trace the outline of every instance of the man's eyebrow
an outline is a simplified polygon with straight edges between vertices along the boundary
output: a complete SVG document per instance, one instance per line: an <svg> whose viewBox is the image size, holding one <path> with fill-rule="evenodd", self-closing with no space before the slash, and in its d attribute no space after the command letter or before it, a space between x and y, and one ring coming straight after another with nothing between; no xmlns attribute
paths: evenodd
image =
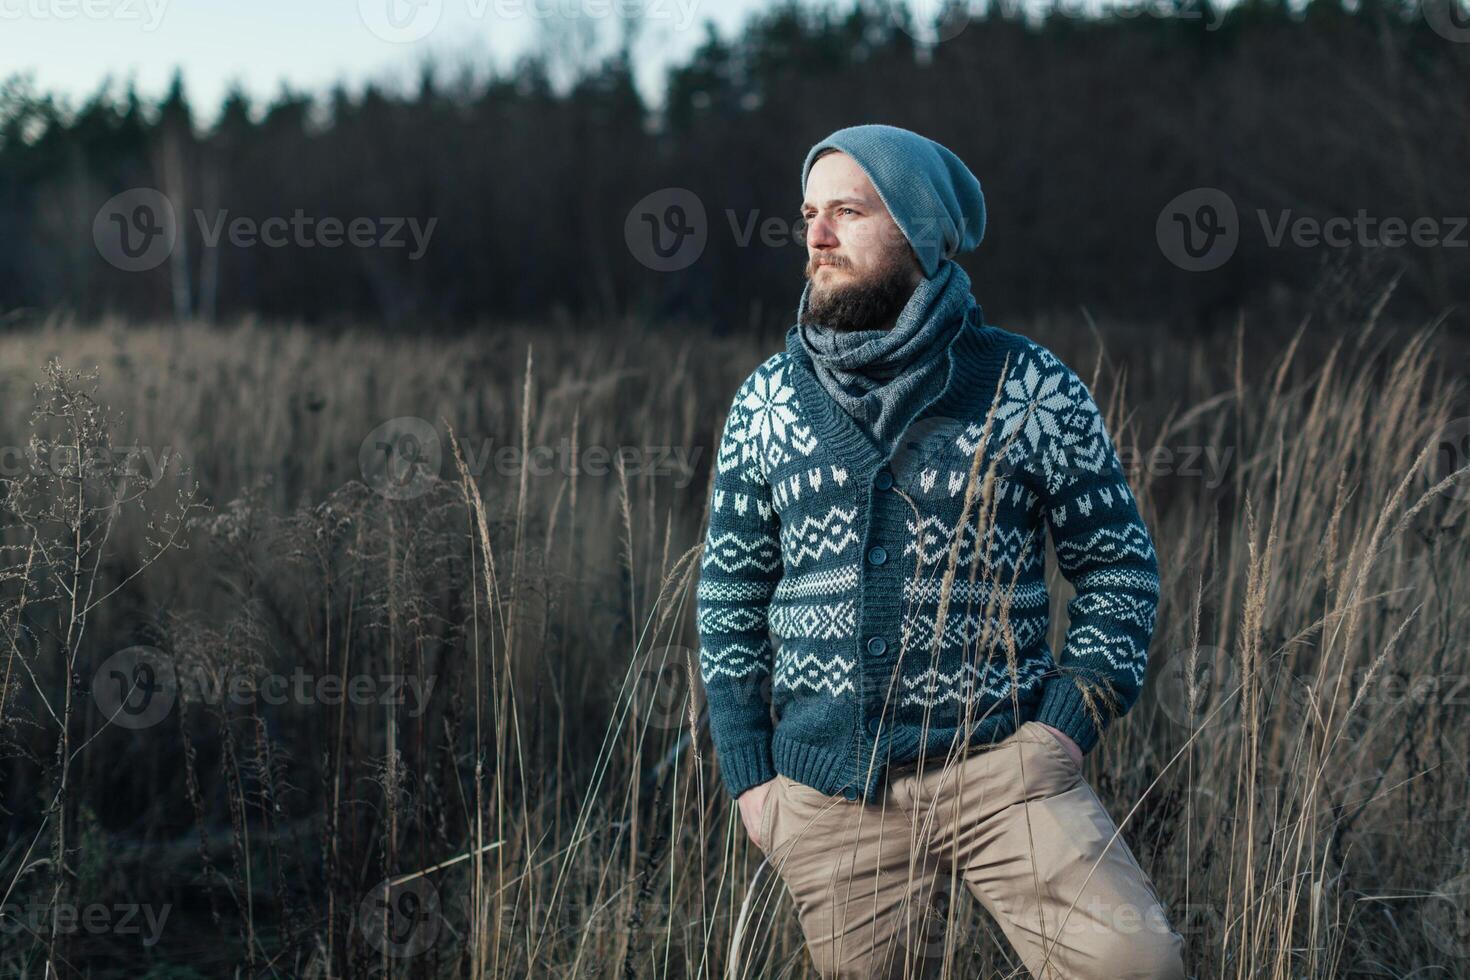
<svg viewBox="0 0 1470 980"><path fill-rule="evenodd" d="M828 208L845 204L855 204L866 207L868 202L860 198L835 198L827 201L823 207ZM814 205L804 202L801 206L803 210Z"/></svg>

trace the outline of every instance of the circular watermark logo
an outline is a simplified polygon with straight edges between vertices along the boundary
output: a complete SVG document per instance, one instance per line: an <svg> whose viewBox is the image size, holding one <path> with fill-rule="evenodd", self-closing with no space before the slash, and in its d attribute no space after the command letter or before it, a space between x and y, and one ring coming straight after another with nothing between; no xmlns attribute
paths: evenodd
<svg viewBox="0 0 1470 980"><path fill-rule="evenodd" d="M908 4L892 9L896 11L906 9L910 15L897 14L897 23L904 32L924 44L936 44L951 40L963 32L969 25L971 18L968 0L911 0Z"/></svg>
<svg viewBox="0 0 1470 980"><path fill-rule="evenodd" d="M431 423L419 417L405 416L388 420L371 431L361 444L359 451L360 471L367 485L389 499L412 499L425 493L438 478L442 461L442 451L439 436Z"/></svg>
<svg viewBox="0 0 1470 980"><path fill-rule="evenodd" d="M701 200L692 190L674 187L657 190L640 199L628 212L624 226L625 241L631 253L639 263L652 270L660 272L679 271L692 265L701 255L707 243L709 230L705 209Z"/></svg>
<svg viewBox="0 0 1470 980"><path fill-rule="evenodd" d="M376 884L359 905L359 925L365 938L374 949L395 958L409 958L423 953L437 940L442 926L441 905L437 889L427 877L422 876L396 883L391 879L385 879Z"/></svg>
<svg viewBox="0 0 1470 980"><path fill-rule="evenodd" d="M134 730L146 729L160 722L168 715L178 698L179 688L177 673L172 658L157 648L141 645L126 648L110 655L93 675L91 690L94 702L107 723Z"/></svg>
<svg viewBox="0 0 1470 980"><path fill-rule="evenodd" d="M176 213L170 200L156 189L143 187L128 190L116 195L103 204L94 218L93 229L94 244L102 258L114 267L126 272L143 272L159 267L172 253L178 234Z"/></svg>
<svg viewBox="0 0 1470 980"><path fill-rule="evenodd" d="M1421 924L1427 940L1442 953L1460 959L1470 957L1470 871L1458 875L1442 883L1426 900L1421 919Z"/></svg>
<svg viewBox="0 0 1470 980"><path fill-rule="evenodd" d="M384 41L391 43L413 43L426 37L438 26L443 12L443 0L359 0L359 14L363 23L372 34Z"/></svg>
<svg viewBox="0 0 1470 980"><path fill-rule="evenodd" d="M1448 40L1458 43L1470 43L1470 7L1461 0L1421 0L1421 10L1425 20L1436 33Z"/></svg>
<svg viewBox="0 0 1470 980"><path fill-rule="evenodd" d="M1183 902L1170 906L1167 919L1172 923L1170 927L1184 938L1186 947L1193 948L1209 948L1214 946L1224 934L1224 921L1218 908L1211 904L1195 902ZM1219 806L1212 802L1212 807Z"/></svg>
<svg viewBox="0 0 1470 980"><path fill-rule="evenodd" d="M1168 658L1153 685L1160 707L1170 719L1191 731L1226 724L1234 720L1237 703L1238 670L1227 650L1211 646L1178 650Z"/></svg>
<svg viewBox="0 0 1470 980"><path fill-rule="evenodd" d="M1209 271L1220 267L1232 257L1239 242L1240 224L1235 203L1224 191L1209 187L1200 187L1181 193L1165 205L1156 220L1156 238L1161 251L1172 264L1186 271L1195 272Z"/></svg>
<svg viewBox="0 0 1470 980"><path fill-rule="evenodd" d="M1338 677L1331 673L1320 677L1313 671L1300 674L1288 669L1282 669L1267 676L1265 693L1269 703L1267 713L1279 717L1321 719L1331 713L1328 707L1335 698L1352 699L1360 694L1372 699L1383 680L1376 681L1374 687L1360 692L1363 681L1361 676ZM1330 731L1331 743L1337 752L1349 752L1351 745L1372 733L1364 713L1360 711L1333 725ZM1421 684L1419 691L1421 697L1424 689Z"/></svg>
<svg viewBox="0 0 1470 980"><path fill-rule="evenodd" d="M967 466L964 472L954 471L949 464L955 459L955 448L968 423L959 419L942 416L928 416L914 421L902 433L892 453L888 467L896 487L913 497L932 498L962 494L969 470Z"/></svg>
<svg viewBox="0 0 1470 980"><path fill-rule="evenodd" d="M1428 486L1433 486L1452 474L1470 465L1470 417L1460 417L1447 423L1438 430L1433 437L1423 465L1423 476ZM1470 474L1461 477L1444 492L1457 499L1470 499Z"/></svg>
<svg viewBox="0 0 1470 980"><path fill-rule="evenodd" d="M944 954L950 916L952 912L952 897L949 891L943 888L932 888L925 897L912 896L905 902L905 912L897 927L899 945L917 960L937 960Z"/></svg>
<svg viewBox="0 0 1470 980"><path fill-rule="evenodd" d="M705 707L705 693L700 682L698 652L682 646L663 646L639 656L632 667L631 692L639 719L655 729L678 729L688 724L692 712L696 719Z"/></svg>

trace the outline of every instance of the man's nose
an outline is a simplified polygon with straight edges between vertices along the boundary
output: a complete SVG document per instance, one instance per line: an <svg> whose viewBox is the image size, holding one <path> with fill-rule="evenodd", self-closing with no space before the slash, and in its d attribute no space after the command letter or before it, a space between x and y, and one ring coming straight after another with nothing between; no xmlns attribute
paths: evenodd
<svg viewBox="0 0 1470 980"><path fill-rule="evenodd" d="M818 216L809 221L807 227L807 243L809 248L831 248L839 244L830 222L822 216Z"/></svg>

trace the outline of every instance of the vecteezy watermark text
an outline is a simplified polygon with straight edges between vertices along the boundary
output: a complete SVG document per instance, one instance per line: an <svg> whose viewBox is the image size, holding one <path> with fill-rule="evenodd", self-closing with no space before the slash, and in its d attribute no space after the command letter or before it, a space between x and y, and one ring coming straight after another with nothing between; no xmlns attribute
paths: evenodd
<svg viewBox="0 0 1470 980"><path fill-rule="evenodd" d="M1361 207L1352 215L1317 216L1297 213L1293 208L1274 212L1259 208L1254 211L1266 246L1273 249L1291 246L1299 248L1465 248L1470 247L1470 216L1451 215L1410 217L1373 215ZM1220 268L1234 255L1246 228L1233 198L1218 187L1197 187L1177 195L1163 207L1156 221L1156 241L1168 261L1185 271L1202 272Z"/></svg>
<svg viewBox="0 0 1470 980"><path fill-rule="evenodd" d="M107 447L95 446L82 448L58 445L41 452L34 446L0 446L0 477L13 479L24 473L68 478L125 476L136 478L150 484L161 478L171 465L176 469L193 469L190 460L183 450L167 446L157 447L136 445Z"/></svg>
<svg viewBox="0 0 1470 980"><path fill-rule="evenodd" d="M1466 230L1470 217L1462 216L1404 218L1392 216L1379 218L1360 208L1352 218L1337 216L1321 219L1305 215L1295 215L1289 208L1272 217L1265 209L1256 209L1267 243L1272 247L1280 247L1287 236L1297 247L1310 248L1320 245L1336 248L1354 246L1395 248L1410 244L1420 247L1464 248L1470 245Z"/></svg>
<svg viewBox="0 0 1470 980"><path fill-rule="evenodd" d="M160 25L170 0L0 0L0 21L13 21L26 20L68 22L78 20L129 22L141 22L141 30L152 33Z"/></svg>
<svg viewBox="0 0 1470 980"><path fill-rule="evenodd" d="M158 906L130 903L93 903L81 904L46 902L7 902L0 904L0 934L9 937L24 934L43 936L53 931L62 934L79 934L121 936L139 936L144 947L153 947L159 940L172 908L170 904Z"/></svg>
<svg viewBox="0 0 1470 980"><path fill-rule="evenodd" d="M406 249L409 261L417 261L426 253L439 218L422 219L412 216L359 216L350 218L310 215L298 207L290 216L233 216L228 208L209 211L197 208L192 211L202 245L209 249L218 248L222 241L238 248L352 248ZM180 231L178 216L169 198L153 188L135 188L112 197L98 210L93 223L94 244L106 262L126 272L140 272L158 267L173 253Z"/></svg>
<svg viewBox="0 0 1470 980"><path fill-rule="evenodd" d="M489 470L503 477L562 475L566 476L605 477L621 471L629 477L672 477L674 488L684 489L692 482L703 447L668 445L573 446L566 436L554 445L542 444L523 447L517 444L496 445L492 438L461 443L467 471L477 478ZM359 447L359 466L365 483L390 499L411 499L427 492L440 475L444 455L437 429L424 418L403 415L385 422L371 430Z"/></svg>
<svg viewBox="0 0 1470 980"><path fill-rule="evenodd" d="M213 706L288 705L311 705L402 706L407 716L415 719L425 712L437 681L437 676L393 673L312 674L298 666L288 674L245 667L216 672L197 665L179 666L169 654L152 646L133 646L110 655L93 675L92 697L105 722L133 730L149 728L165 719L181 696L188 702Z"/></svg>
<svg viewBox="0 0 1470 980"><path fill-rule="evenodd" d="M701 197L685 187L664 187L648 193L634 203L625 216L624 237L628 250L641 265L658 272L676 272L690 267L701 257L715 229ZM722 212L731 240L737 248L783 248L805 244L809 224L804 216L764 215L758 208L744 213L728 208ZM957 221L946 213L908 215L905 228L877 224L850 231L845 239L850 245L924 243L942 244L949 235L962 235L967 222L963 217Z"/></svg>
<svg viewBox="0 0 1470 980"><path fill-rule="evenodd" d="M1124 444L1118 447L1117 452L1122 469L1133 478L1144 476L1151 478L1170 476L1200 479L1205 489L1216 489L1226 480L1235 447L1208 445L1153 446L1147 449Z"/></svg>
<svg viewBox="0 0 1470 980"><path fill-rule="evenodd" d="M641 23L667 22L675 32L687 30L691 25L699 0L451 0L452 22L461 25L465 20L482 21L490 17L503 22L525 19L544 20L605 20L616 16L620 21L635 20ZM447 0L359 0L359 15L365 27L379 39L391 43L414 43L425 38L441 25Z"/></svg>
<svg viewBox="0 0 1470 980"><path fill-rule="evenodd" d="M354 218L347 221L334 217L316 218L297 208L290 219L277 216L262 220L241 216L231 219L227 210L216 211L212 216L197 208L194 212L205 247L216 248L223 234L234 247L247 248L260 244L272 249L292 245L302 248L337 248L345 244L357 248L411 248L407 258L416 261L424 255L439 218L432 217L421 223L417 217Z"/></svg>

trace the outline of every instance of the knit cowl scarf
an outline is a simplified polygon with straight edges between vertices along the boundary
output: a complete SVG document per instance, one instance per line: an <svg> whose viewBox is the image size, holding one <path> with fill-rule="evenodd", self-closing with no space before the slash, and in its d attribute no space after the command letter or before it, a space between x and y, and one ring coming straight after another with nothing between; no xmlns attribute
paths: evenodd
<svg viewBox="0 0 1470 980"><path fill-rule="evenodd" d="M787 333L787 350L796 353L798 346L810 357L814 373L828 393L886 455L913 418L948 385L951 343L969 318L981 325L980 307L970 292L970 278L956 262L946 259L933 277L921 279L891 329L845 331L807 324L805 316L812 286L809 279L801 296L797 320Z"/></svg>

